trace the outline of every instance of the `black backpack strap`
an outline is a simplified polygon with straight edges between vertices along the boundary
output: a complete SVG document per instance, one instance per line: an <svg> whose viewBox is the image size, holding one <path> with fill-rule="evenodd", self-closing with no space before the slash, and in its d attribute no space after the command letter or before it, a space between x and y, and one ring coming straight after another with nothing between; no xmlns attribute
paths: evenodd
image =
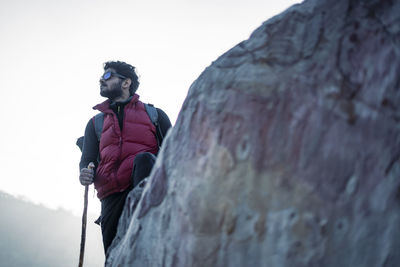
<svg viewBox="0 0 400 267"><path fill-rule="evenodd" d="M158 113L154 105L145 103L144 105L147 113L151 120L153 124L156 128L156 137L158 146L160 149L163 138L163 134L162 134L158 120Z"/></svg>
<svg viewBox="0 0 400 267"><path fill-rule="evenodd" d="M156 108L155 109L154 105L150 104L144 104L145 106L146 111L152 122L156 127L158 124L158 114Z"/></svg>
<svg viewBox="0 0 400 267"><path fill-rule="evenodd" d="M104 113L99 113L94 116L94 125L97 138L100 143L100 139L103 128L104 118Z"/></svg>

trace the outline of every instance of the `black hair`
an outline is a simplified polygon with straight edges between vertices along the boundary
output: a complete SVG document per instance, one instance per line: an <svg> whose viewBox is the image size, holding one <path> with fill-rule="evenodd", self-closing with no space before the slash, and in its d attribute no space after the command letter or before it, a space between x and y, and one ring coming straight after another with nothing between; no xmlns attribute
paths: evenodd
<svg viewBox="0 0 400 267"><path fill-rule="evenodd" d="M115 69L116 73L117 73L124 76L128 78L132 81L129 89L130 95L134 95L139 85L139 78L136 72L136 71L135 67L131 65L121 61L109 61L103 64L104 71L105 70L109 68Z"/></svg>

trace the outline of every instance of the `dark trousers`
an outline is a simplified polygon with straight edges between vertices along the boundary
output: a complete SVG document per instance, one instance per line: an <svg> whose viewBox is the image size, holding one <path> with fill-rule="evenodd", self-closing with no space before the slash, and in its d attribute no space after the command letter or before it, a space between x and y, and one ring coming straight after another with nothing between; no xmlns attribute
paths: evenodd
<svg viewBox="0 0 400 267"><path fill-rule="evenodd" d="M133 164L132 179L132 186L128 189L124 191L119 193L115 193L101 200L101 225L104 249L107 257L107 249L111 244L116 234L119 219L122 213L125 201L127 196L131 189L141 182L144 178L148 177L155 162L156 158L154 155L148 152L144 152L139 154L136 156Z"/></svg>

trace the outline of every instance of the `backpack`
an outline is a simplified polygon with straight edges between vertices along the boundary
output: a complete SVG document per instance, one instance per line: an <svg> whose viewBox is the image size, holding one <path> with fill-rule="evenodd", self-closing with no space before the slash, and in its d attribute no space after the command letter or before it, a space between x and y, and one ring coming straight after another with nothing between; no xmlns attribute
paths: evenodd
<svg viewBox="0 0 400 267"><path fill-rule="evenodd" d="M155 127L156 129L156 138L159 149L160 147L164 137L161 131L161 129L158 120L158 113L154 105L150 104L144 104L145 108L146 111L151 121ZM94 123L95 131L98 141L100 142L101 135L103 127L104 119L104 113L99 113L94 116ZM79 138L78 139L76 143L81 150L82 152L84 136L83 138L83 136Z"/></svg>

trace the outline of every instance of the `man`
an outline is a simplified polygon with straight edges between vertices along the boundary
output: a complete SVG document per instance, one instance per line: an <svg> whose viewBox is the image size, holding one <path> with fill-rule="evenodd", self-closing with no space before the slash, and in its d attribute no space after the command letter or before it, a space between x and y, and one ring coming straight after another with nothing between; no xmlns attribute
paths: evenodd
<svg viewBox="0 0 400 267"><path fill-rule="evenodd" d="M159 127L158 131L147 114L144 104L139 100L139 96L135 93L139 85L138 77L134 67L124 62L116 61L109 61L104 64L104 73L100 79L100 95L109 99L93 108L104 114L103 125L100 140L96 134L94 117L90 119L86 127L80 167L80 181L82 185L89 185L94 182L97 195L101 202L101 210L100 223L102 231L104 250L107 255L107 250L115 236L119 219L122 212L125 200L129 191L149 175L156 158L159 148L158 141L161 146L163 137L171 126L168 116L161 110L157 108Z"/></svg>

